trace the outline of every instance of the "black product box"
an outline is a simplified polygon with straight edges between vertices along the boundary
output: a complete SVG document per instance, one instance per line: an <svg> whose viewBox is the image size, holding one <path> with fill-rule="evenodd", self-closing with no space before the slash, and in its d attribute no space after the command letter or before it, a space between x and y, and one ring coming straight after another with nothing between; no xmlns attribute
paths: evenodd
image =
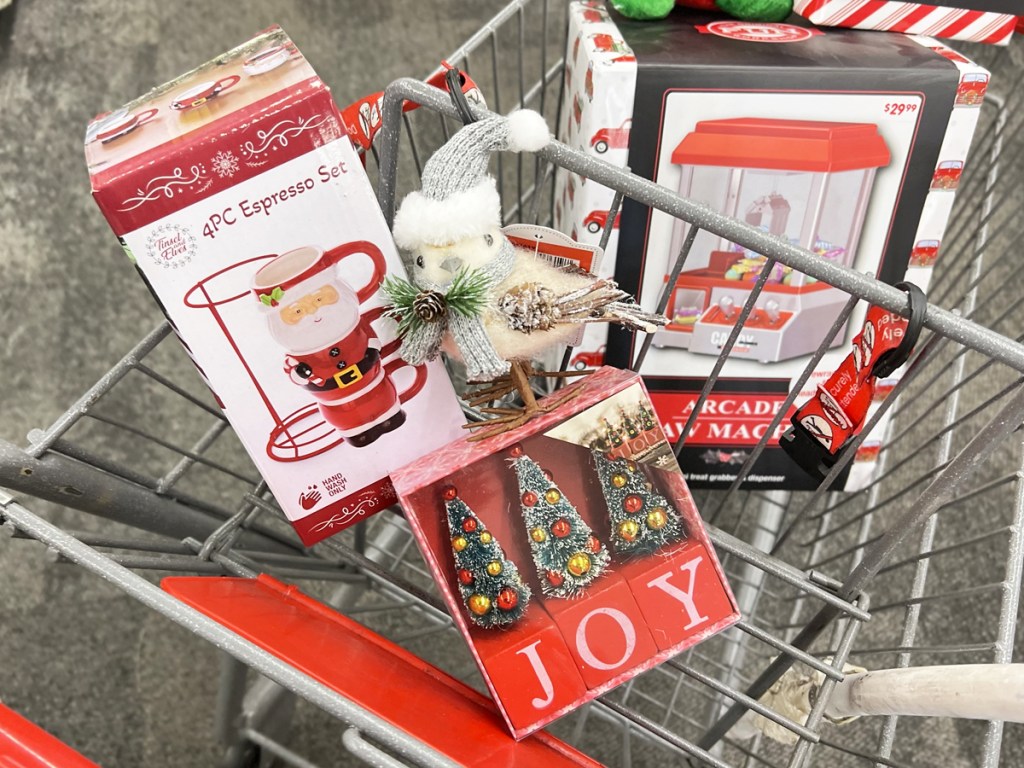
<svg viewBox="0 0 1024 768"><path fill-rule="evenodd" d="M587 151L628 166L631 171L830 260L890 283L908 278L926 289L976 122L987 72L932 39L845 29L818 30L804 24L750 24L677 11L661 22L634 22L590 3L574 3L570 12L567 97L559 136ZM766 259L704 230L699 234L677 281L669 287L668 276L689 225L627 199L607 258L620 285L653 310L663 289L669 289L668 325L657 333L642 372L669 439L679 436ZM784 399L849 298L844 292L777 263L679 457L688 482L693 487L727 488L782 406ZM817 486L778 446L778 437L789 425L785 417L747 479L746 488L805 490ZM861 302L836 337L795 404L802 404L850 352L850 341L862 326L866 305ZM569 194L556 199L556 223L584 240L597 235ZM868 480L886 424L879 425L843 482L857 488ZM613 365L628 366L642 339L611 328L604 360ZM589 97L616 76L614 108ZM559 185L585 186L587 181L562 173ZM964 83L979 83L972 98L965 97ZM632 100L621 94L633 82Z"/></svg>

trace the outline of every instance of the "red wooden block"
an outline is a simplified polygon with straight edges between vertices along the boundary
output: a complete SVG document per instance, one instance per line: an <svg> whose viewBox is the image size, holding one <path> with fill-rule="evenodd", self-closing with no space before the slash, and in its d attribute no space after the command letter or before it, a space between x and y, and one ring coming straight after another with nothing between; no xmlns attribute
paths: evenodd
<svg viewBox="0 0 1024 768"><path fill-rule="evenodd" d="M699 542L689 540L652 557L626 563L616 570L627 582L659 649L667 650L688 639L690 644L721 628L720 622L734 614L733 604L706 549Z"/></svg>
<svg viewBox="0 0 1024 768"><path fill-rule="evenodd" d="M726 607L698 627L691 628L674 647L661 627L655 640L630 585L622 575L625 558L613 551L611 567L575 600L547 597L531 550L532 532L525 529L521 512L523 492L508 459L525 453L543 468L600 542L610 547L612 539L608 509L589 444L590 436L617 407L628 410L650 401L637 374L605 367L564 391L573 395L560 405L515 430L480 441L459 440L391 474L410 525L456 624L467 640L513 734L519 739L735 621L739 617L689 491L661 431L649 430L622 445L625 456L643 456L651 483L679 513L689 538L701 547ZM500 631L485 632L475 627L461 597L445 505L445 492L451 486L474 511L533 592L527 616L551 615L569 657L556 658L546 638L518 622ZM669 548L631 570L639 577L644 599L650 601L648 583L661 574L645 572L653 564L665 565L677 548ZM661 612L651 609L654 626L678 624L679 601ZM563 690L565 674L578 674L585 689L572 702ZM670 594L677 576L666 576ZM491 647L480 650L481 639ZM541 702L532 714L533 700ZM551 680L545 689L544 674Z"/></svg>
<svg viewBox="0 0 1024 768"><path fill-rule="evenodd" d="M472 646L487 674L488 682L515 729L522 729L570 710L585 695L587 688L576 668L576 663L553 621L538 605L531 605L522 620L516 624L514 634L497 630L490 631L474 628L470 630Z"/></svg>
<svg viewBox="0 0 1024 768"><path fill-rule="evenodd" d="M547 600L545 605L558 627L587 687L593 689L621 676L635 666L650 659L659 650L645 624L645 620L626 582L614 574L608 574L596 581L581 600Z"/></svg>

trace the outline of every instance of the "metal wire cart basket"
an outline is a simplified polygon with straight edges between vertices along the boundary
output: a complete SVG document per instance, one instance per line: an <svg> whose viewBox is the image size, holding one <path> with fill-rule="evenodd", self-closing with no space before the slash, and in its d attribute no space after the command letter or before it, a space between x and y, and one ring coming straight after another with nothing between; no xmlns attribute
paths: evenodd
<svg viewBox="0 0 1024 768"><path fill-rule="evenodd" d="M1019 87L1005 97L989 92L930 295L924 334L905 375L884 405L895 417L872 483L862 491L792 493L737 490L772 430L768 430L728 492L699 492L696 499L741 607L740 623L560 720L549 731L608 765L841 766L1017 765L1024 763L1021 726L994 722L884 714L837 726L824 717L828 701L848 662L870 669L1012 662L1022 655L1016 634L1024 550L1024 493L1019 425L1024 421L1024 345L1016 323L1024 297L1013 259L1022 227L1014 212L1021 197L1016 174L1024 144ZM155 577L164 573L271 575L286 580L479 689L480 679L431 582L403 517L390 511L307 550L299 544L165 323L148 334L51 426L31 432L25 449L0 441L0 519L14 538L36 540L225 651L215 718L227 765L310 764L299 745L285 746L289 718L299 698L342 724L345 745L354 756L376 765L451 764L380 718L161 591ZM703 208L641 178L556 143L535 156L496 159L505 220L550 224L555 167L565 167L617 192L609 224L624 196L658 208L847 292L847 315L858 300L905 313L907 294ZM531 106L556 124L562 78L565 19L562 4L515 0L447 60L472 75L495 113ZM416 185L423 160L458 127L457 112L444 93L409 78L390 85L371 169L386 216L393 216L396 199ZM790 667L820 686L804 725L756 701ZM116 531L68 532L31 512L35 498L91 513ZM995 72L994 84L1013 84L1019 47L970 51ZM775 734L740 738L729 728L748 708L771 722ZM130 413L118 400L126 386L149 393L148 412ZM764 281L760 281L719 359L724 362ZM162 427L159 414L172 406L190 417ZM402 99L424 106L403 114ZM813 355L803 375L809 376L820 356Z"/></svg>

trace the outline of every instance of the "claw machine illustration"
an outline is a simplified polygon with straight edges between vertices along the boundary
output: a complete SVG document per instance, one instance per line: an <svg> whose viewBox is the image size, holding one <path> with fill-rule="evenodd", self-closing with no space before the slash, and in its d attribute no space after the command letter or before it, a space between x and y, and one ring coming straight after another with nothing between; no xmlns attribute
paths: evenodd
<svg viewBox="0 0 1024 768"><path fill-rule="evenodd" d="M889 165L890 151L873 123L746 118L701 121L672 151L671 162L680 167L679 191L682 196L705 203L716 211L758 227L768 233L843 266L852 266L877 169ZM767 265L767 258L702 229L672 290L668 306L669 324L654 337L656 346L682 348L699 354L718 355L755 283ZM753 311L730 355L769 363L813 353L846 302L845 293L776 262ZM690 225L677 219L672 235L671 253L679 252ZM844 344L845 332L834 337L833 346Z"/></svg>

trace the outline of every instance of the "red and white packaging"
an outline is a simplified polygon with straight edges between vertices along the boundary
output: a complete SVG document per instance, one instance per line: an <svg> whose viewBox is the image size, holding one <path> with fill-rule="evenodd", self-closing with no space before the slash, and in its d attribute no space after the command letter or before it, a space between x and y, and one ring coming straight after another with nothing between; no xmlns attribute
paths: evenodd
<svg viewBox="0 0 1024 768"><path fill-rule="evenodd" d="M1017 0L936 0L930 4L889 0L795 0L794 11L815 24L885 31L1002 45L1009 43L1022 8Z"/></svg>
<svg viewBox="0 0 1024 768"><path fill-rule="evenodd" d="M92 122L86 133L86 155L95 199L157 300L303 542L310 545L395 502L389 471L459 436L465 419L442 365L408 366L398 356L393 322L382 317L384 300L377 289L387 273L405 273L366 174L327 89L282 30L276 26L234 50Z"/></svg>
<svg viewBox="0 0 1024 768"><path fill-rule="evenodd" d="M563 143L586 151L620 168L626 168L637 71L636 59L603 6L595 3L571 3L569 16L568 45L565 60L565 95L557 136ZM560 168L556 171L557 189L554 207L554 227L581 242L596 244L601 240L614 195L611 189L588 181L585 177ZM605 324L593 323L585 325L583 338L573 351L570 367L579 370L604 365L608 328ZM598 275L607 279L615 277L615 256L618 245L621 220L621 211L613 224Z"/></svg>
<svg viewBox="0 0 1024 768"><path fill-rule="evenodd" d="M631 21L589 2L572 2L569 9L565 88L558 137L569 145L771 232L776 223L793 243L830 219L844 222L842 236L806 237L802 246L887 282L911 281L927 291L989 81L989 72L934 38L792 24L756 24L679 10L658 22ZM773 420L797 376L847 298L843 293L773 273L766 286L764 320L749 320L678 457L691 488L727 488ZM643 367L645 381L671 440L687 421L733 322L731 309L741 307L757 266L728 252L733 246L702 233L670 294L668 326L657 333ZM684 227L663 212L652 212L627 200L606 249L600 274L612 276L647 309L655 308L683 239ZM555 227L585 242L598 242L613 191L561 168L555 182ZM747 487L794 489L809 487L811 479L776 446L790 414L786 414L746 479ZM637 339L605 328L589 331L572 359L580 367L600 361L625 367L635 357ZM799 394L798 405L814 395L850 351L850 342L863 320L864 307L858 307ZM853 491L870 481L887 424L884 418L837 486ZM834 202L784 189L804 173L822 173L827 165ZM870 419L899 374L876 386ZM757 202L742 194L743 183L766 182ZM861 194L842 194L840 183L851 183L862 178ZM845 254L823 246L845 237ZM713 307L725 297L733 302L720 313ZM790 329L777 337L774 323Z"/></svg>
<svg viewBox="0 0 1024 768"><path fill-rule="evenodd" d="M739 619L737 606L685 482L638 374L605 366L583 380L558 392L563 404L516 429L481 441L457 440L392 474L407 518L441 593L514 737L522 738L627 680L728 627ZM561 572L546 570L536 552L550 545L558 553ZM626 549L649 531L662 531L644 551ZM573 595L559 594L572 575L589 580ZM522 465L529 465L540 484L523 492ZM465 515L457 528L452 525L451 504L464 504ZM488 588L492 587L497 599L475 602ZM471 568L473 558L494 580ZM523 611L511 619L502 619L502 611ZM479 546L492 548L481 560ZM489 620L501 623L486 628L480 624Z"/></svg>

